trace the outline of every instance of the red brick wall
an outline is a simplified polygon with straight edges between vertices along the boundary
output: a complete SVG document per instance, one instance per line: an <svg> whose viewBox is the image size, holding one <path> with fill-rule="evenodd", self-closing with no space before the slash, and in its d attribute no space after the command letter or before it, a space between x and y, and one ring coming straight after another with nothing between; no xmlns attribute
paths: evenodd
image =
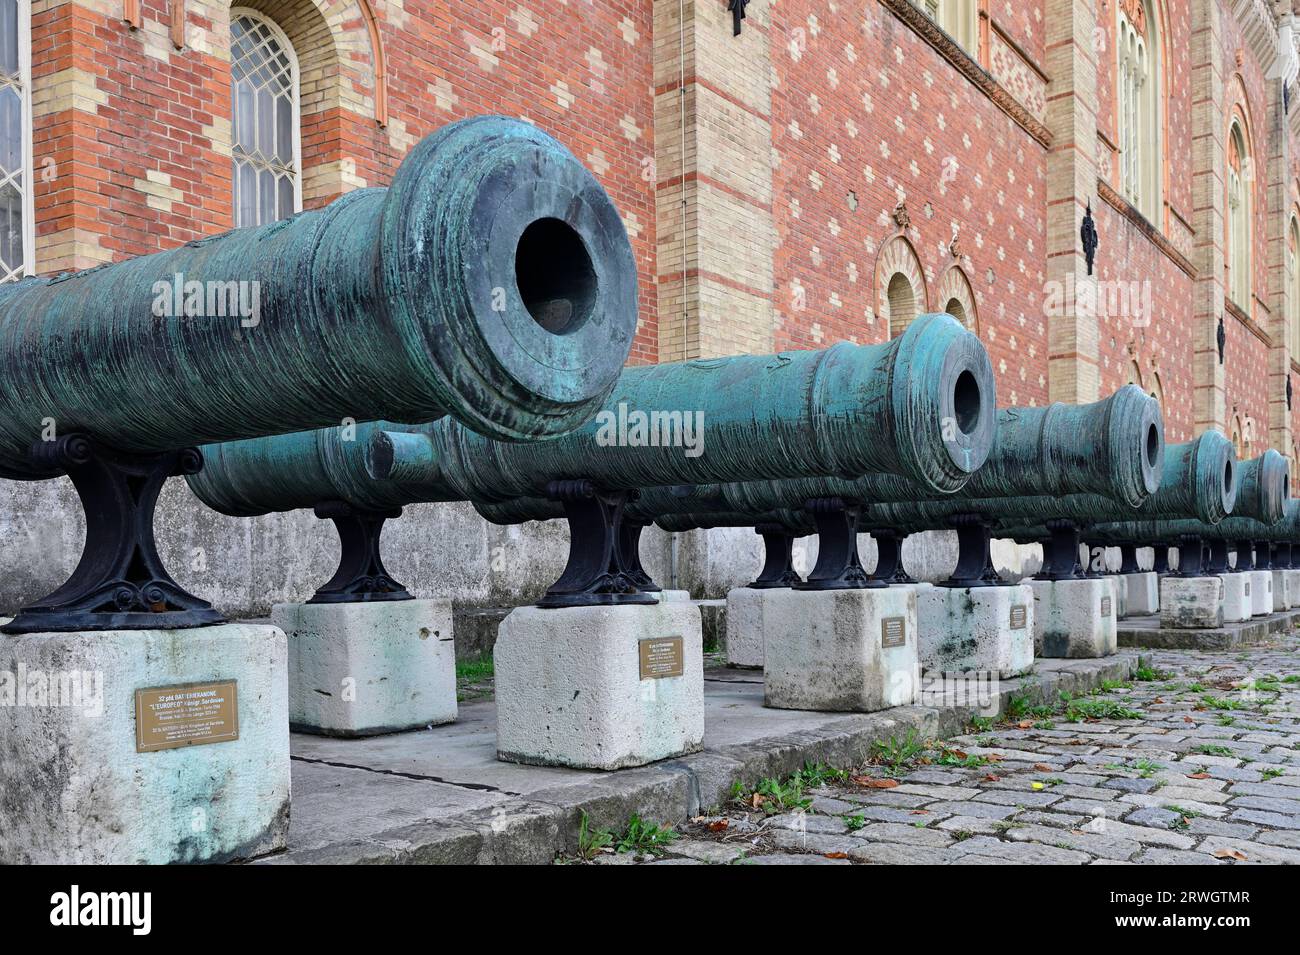
<svg viewBox="0 0 1300 955"><path fill-rule="evenodd" d="M821 347L839 338L875 343L888 338L887 324L876 313L876 261L883 241L897 230L890 213L904 196L912 223L909 237L921 261L930 294L953 258L946 248L958 224L965 270L977 295L979 324L997 372L999 404L1042 404L1046 399L1047 344L1044 299L1046 151L893 14L876 2L829 10L825 1L784 0L773 9L773 143L777 158L774 180L778 245L775 258L777 347ZM794 289L803 289L807 310L793 310ZM797 36L807 45L797 60L789 50ZM927 308L939 312L945 303L931 300ZM856 194L857 210L850 209L849 192Z"/></svg>

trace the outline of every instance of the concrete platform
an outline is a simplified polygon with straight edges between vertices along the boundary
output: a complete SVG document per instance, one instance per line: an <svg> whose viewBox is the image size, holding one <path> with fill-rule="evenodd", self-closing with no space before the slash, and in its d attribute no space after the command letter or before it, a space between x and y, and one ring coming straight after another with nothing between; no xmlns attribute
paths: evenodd
<svg viewBox="0 0 1300 955"><path fill-rule="evenodd" d="M558 852L575 852L580 815L586 811L593 826L620 830L633 811L658 822L678 824L725 800L733 781L787 775L809 761L853 766L866 760L875 741L906 736L912 728L922 737L937 738L962 732L971 708L909 706L868 714L834 714L764 708L762 675L717 667L705 673L705 751L639 768L605 772L509 764L496 760L496 713L492 700L462 704L458 723L384 737L344 739L292 735L293 801L287 851L258 861L262 864L368 863L550 863ZM1060 692L1085 693L1104 679L1125 679L1139 661L1137 653L1123 652L1105 659L1039 660L1033 674L1000 682L994 687L1003 702L1012 694L1028 694L1032 703L1058 700Z"/></svg>
<svg viewBox="0 0 1300 955"><path fill-rule="evenodd" d="M1271 634L1290 630L1300 622L1300 609L1256 617L1244 622L1227 624L1217 627L1195 629L1162 627L1160 614L1138 617L1131 617L1119 622L1117 632L1119 647L1142 648L1225 650L1262 643Z"/></svg>

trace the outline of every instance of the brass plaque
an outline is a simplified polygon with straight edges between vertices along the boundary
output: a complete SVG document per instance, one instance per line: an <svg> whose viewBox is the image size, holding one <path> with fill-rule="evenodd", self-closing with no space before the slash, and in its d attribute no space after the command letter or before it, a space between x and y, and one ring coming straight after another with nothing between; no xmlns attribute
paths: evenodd
<svg viewBox="0 0 1300 955"><path fill-rule="evenodd" d="M882 635L882 648L889 648L905 646L906 642L906 617L898 617L883 618L881 623Z"/></svg>
<svg viewBox="0 0 1300 955"><path fill-rule="evenodd" d="M1111 609L1112 605L1111 598L1107 596L1102 598L1101 603L1101 617L1106 618L1111 616Z"/></svg>
<svg viewBox="0 0 1300 955"><path fill-rule="evenodd" d="M142 753L181 747L238 740L237 682L232 680L210 683L199 683L135 690L137 751Z"/></svg>
<svg viewBox="0 0 1300 955"><path fill-rule="evenodd" d="M1025 629L1027 624L1027 610L1025 605L1013 605L1010 610L1010 629L1015 630Z"/></svg>
<svg viewBox="0 0 1300 955"><path fill-rule="evenodd" d="M656 679L684 676L684 659L683 638L679 636L643 639L639 641L640 679Z"/></svg>

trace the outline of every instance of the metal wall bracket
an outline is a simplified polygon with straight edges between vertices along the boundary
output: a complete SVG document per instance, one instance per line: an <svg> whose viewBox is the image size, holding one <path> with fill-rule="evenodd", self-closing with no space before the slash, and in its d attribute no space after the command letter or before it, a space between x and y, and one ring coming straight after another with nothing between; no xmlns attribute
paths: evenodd
<svg viewBox="0 0 1300 955"><path fill-rule="evenodd" d="M536 605L541 608L630 604L656 604L659 598L640 589L623 564L617 541L624 509L634 491L602 491L588 480L558 480L547 483L546 497L563 504L570 531L570 551L565 571Z"/></svg>
<svg viewBox="0 0 1300 955"><path fill-rule="evenodd" d="M882 582L871 580L862 566L857 547L857 538L860 515L860 503L836 497L809 500L804 506L815 522L819 540L818 561L805 582L793 585L795 590L825 590L878 588L887 586Z"/></svg>
<svg viewBox="0 0 1300 955"><path fill-rule="evenodd" d="M1141 572L1137 561L1136 552L1136 543L1124 543L1120 545L1121 557L1121 565L1119 569L1119 574L1135 574Z"/></svg>
<svg viewBox="0 0 1300 955"><path fill-rule="evenodd" d="M1157 573L1168 573L1170 569L1168 561L1169 549L1169 545L1163 544L1155 544L1153 547L1153 565L1152 570Z"/></svg>
<svg viewBox="0 0 1300 955"><path fill-rule="evenodd" d="M38 467L66 471L78 493L86 518L86 541L78 564L66 583L39 601L22 609L1 631L11 634L53 631L132 629L180 629L222 623L227 619L209 603L185 591L169 576L157 551L152 524L158 497L168 477L199 472L203 456L194 448L155 454L132 454L105 447L87 435L76 433L33 445L31 456Z"/></svg>
<svg viewBox="0 0 1300 955"><path fill-rule="evenodd" d="M365 602L415 599L408 591L388 573L382 562L380 550L380 541L385 521L401 517L402 508L380 511L370 511L359 509L340 501L323 503L313 508L316 518L332 520L338 534L341 547L340 563L333 577L308 600L308 604Z"/></svg>

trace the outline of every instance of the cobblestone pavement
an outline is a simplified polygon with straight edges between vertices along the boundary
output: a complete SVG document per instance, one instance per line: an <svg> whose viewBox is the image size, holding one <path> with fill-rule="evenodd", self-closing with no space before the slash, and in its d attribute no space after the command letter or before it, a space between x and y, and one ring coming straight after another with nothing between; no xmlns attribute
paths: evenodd
<svg viewBox="0 0 1300 955"><path fill-rule="evenodd" d="M694 820L665 842L652 825L622 834L595 834L586 853L600 863L729 864L1283 864L1300 862L1300 640L1293 633L1244 652L1152 651L1139 679L1049 707L1030 707L1017 700L999 720L978 721L966 735L939 742L903 738L879 749L871 764L844 773L815 766L784 780L754 780L715 815Z"/></svg>

